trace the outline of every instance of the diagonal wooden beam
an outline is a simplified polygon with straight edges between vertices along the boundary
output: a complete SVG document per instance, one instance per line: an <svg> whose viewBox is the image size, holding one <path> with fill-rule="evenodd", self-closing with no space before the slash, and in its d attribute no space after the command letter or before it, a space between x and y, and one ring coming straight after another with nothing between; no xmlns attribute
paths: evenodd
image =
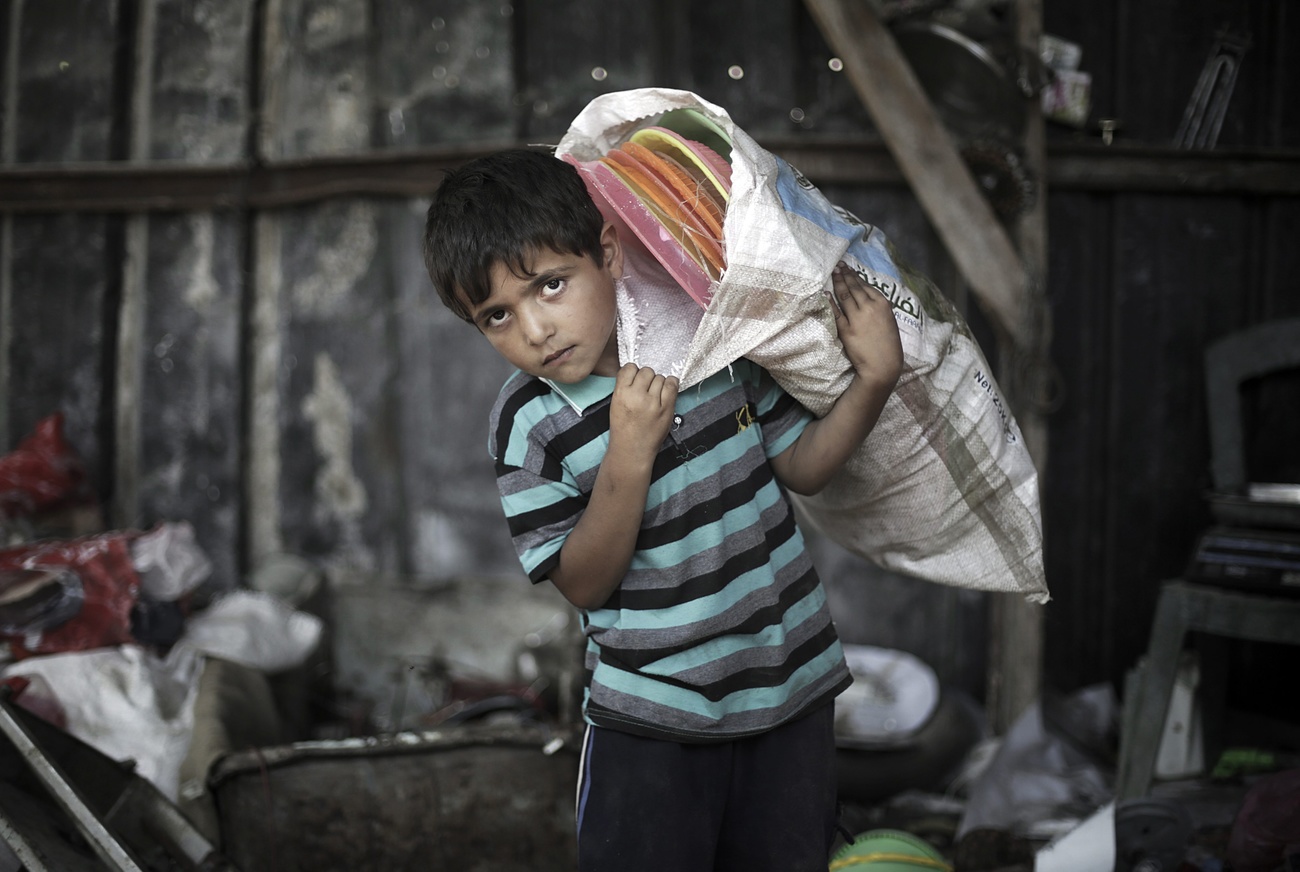
<svg viewBox="0 0 1300 872"><path fill-rule="evenodd" d="M982 306L1018 347L1028 344L1022 295L1027 292L1027 272L1010 238L986 200L889 31L866 0L804 0L828 44L841 60L852 85L872 116L888 147L938 234Z"/></svg>

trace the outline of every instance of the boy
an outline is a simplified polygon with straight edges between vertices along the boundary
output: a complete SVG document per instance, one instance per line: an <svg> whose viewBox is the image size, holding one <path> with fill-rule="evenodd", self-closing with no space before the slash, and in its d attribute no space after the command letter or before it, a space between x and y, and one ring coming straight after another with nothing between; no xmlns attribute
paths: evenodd
<svg viewBox="0 0 1300 872"><path fill-rule="evenodd" d="M516 149L476 160L447 175L429 208L425 234L425 262L443 304L474 325L519 372L506 381L491 416L490 442L504 508L522 564L535 583L548 578L580 612L587 644L586 730L578 789L579 866L581 870L679 872L824 870L835 835L833 700L851 681L826 602L783 489L813 494L825 485L870 431L901 371L902 352L890 303L844 269L833 276L838 336L857 375L829 413L817 421L755 364L743 359L679 395L677 381L617 358L615 286L624 271L620 239L592 202L575 168L545 152Z"/></svg>

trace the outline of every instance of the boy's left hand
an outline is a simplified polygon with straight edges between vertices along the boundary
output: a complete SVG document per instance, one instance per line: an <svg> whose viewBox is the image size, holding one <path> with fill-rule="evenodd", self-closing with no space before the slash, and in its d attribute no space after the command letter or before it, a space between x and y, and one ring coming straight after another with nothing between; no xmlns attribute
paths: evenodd
<svg viewBox="0 0 1300 872"><path fill-rule="evenodd" d="M851 268L841 262L832 272L833 308L838 334L846 356L860 379L892 389L901 374L903 363L903 352L892 305L882 293L866 284Z"/></svg>

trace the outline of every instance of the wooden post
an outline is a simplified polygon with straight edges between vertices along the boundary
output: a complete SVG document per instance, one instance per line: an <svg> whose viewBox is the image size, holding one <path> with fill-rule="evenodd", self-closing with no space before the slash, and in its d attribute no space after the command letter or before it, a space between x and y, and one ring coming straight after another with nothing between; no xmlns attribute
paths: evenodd
<svg viewBox="0 0 1300 872"><path fill-rule="evenodd" d="M1046 159L1044 120L1035 96L1028 99L1023 147L1025 169L1031 176L1036 194L1032 205L1018 217L1013 232L1027 277L1019 310L1021 342L1015 344L1004 341L1000 350L1000 381L1038 471L1040 494L1043 489L1047 458L1047 424L1035 395L1049 354L1050 328L1045 299L1047 252L1046 189ZM989 668L986 705L991 729L1001 735L1042 692L1043 610L1016 596L998 596L992 601ZM1036 58L1041 30L1042 0L1016 0L1017 42L1024 58Z"/></svg>
<svg viewBox="0 0 1300 872"><path fill-rule="evenodd" d="M114 476L110 517L112 526L121 529L138 526L140 511L141 440L142 346L147 293L150 214L138 213L126 217L125 250L122 269L122 299L118 317L117 371L113 383L115 412ZM157 0L143 0L138 5L136 28L136 49L131 61L134 66L132 77L133 91L130 98L129 157L132 162L144 163L150 159L149 145L152 126L152 102Z"/></svg>

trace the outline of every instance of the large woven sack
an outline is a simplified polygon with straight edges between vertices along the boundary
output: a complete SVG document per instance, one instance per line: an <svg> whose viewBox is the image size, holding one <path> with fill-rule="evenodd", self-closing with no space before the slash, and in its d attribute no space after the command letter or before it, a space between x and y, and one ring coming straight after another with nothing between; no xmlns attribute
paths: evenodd
<svg viewBox="0 0 1300 872"><path fill-rule="evenodd" d="M966 322L927 278L903 265L882 233L829 201L791 166L762 148L719 107L685 90L641 89L597 96L574 120L556 151L579 162L593 161L668 110L690 108L702 113L731 137L731 192L724 223L725 272L705 310L687 295L598 195L595 201L619 228L625 251L625 276L618 289L620 358L679 377L683 391L744 356L765 367L787 391L818 416L824 415L851 380L851 368L836 337L829 293L831 270L842 259L892 301L905 355L904 371L875 428L832 483L815 497L794 497L801 518L837 543L883 567L931 581L971 589L1022 593L1032 602L1047 602L1036 472L1019 429Z"/></svg>

